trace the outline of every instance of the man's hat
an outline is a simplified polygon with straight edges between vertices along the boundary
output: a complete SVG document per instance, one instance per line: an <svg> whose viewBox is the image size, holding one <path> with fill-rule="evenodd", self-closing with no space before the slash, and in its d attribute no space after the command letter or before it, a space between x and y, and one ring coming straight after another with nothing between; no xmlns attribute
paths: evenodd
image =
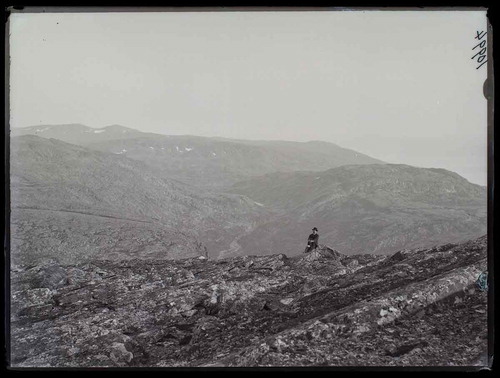
<svg viewBox="0 0 500 378"><path fill-rule="evenodd" d="M315 227L311 230L315 231L314 230L318 231L319 230Z"/></svg>

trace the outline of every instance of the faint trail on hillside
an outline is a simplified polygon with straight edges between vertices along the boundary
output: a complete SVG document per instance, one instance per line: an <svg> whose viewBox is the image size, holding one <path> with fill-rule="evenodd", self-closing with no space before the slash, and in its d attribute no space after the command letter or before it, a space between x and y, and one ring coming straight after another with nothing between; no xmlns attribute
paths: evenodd
<svg viewBox="0 0 500 378"><path fill-rule="evenodd" d="M243 237L246 236L252 232L256 227L257 229L257 224L252 224L254 225L249 225L244 232L233 239L230 244L228 249L220 251L217 257L217 259L222 259L224 258L237 256L238 250L239 252L242 248L243 247L239 244L239 240Z"/></svg>
<svg viewBox="0 0 500 378"><path fill-rule="evenodd" d="M72 213L85 215L97 217L107 218L137 222L152 224L156 222L135 219L122 217L118 217L110 215L95 214L93 213L81 211L71 210L60 209L56 209L40 208L32 207L14 206L13 209L32 210L48 211L57 212Z"/></svg>

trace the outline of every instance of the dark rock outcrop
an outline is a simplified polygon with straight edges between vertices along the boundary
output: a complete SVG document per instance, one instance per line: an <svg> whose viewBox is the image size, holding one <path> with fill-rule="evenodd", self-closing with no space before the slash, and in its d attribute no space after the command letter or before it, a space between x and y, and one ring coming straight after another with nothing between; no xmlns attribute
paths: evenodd
<svg viewBox="0 0 500 378"><path fill-rule="evenodd" d="M11 345L11 364L18 367L149 366L251 366L472 365L481 360L487 349L487 293L476 289L475 282L480 273L486 269L486 236L479 239L447 248L420 249L389 256L360 255L345 256L325 246L312 253L290 258L285 255L249 256L217 260L199 258L171 261L140 260L100 261L72 266L17 267L12 270Z"/></svg>

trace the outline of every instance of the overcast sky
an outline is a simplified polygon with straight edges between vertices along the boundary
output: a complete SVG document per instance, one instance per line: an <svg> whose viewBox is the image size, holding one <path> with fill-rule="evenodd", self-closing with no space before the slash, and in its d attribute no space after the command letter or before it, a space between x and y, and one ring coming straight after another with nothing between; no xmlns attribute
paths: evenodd
<svg viewBox="0 0 500 378"><path fill-rule="evenodd" d="M329 141L391 163L403 163L423 167L439 167L455 171L474 183L486 185L487 104L481 90L487 75L486 65L477 70L472 57L476 30L486 30L486 11L420 11L406 12L384 11L324 11L320 12L205 12L12 14L10 19L11 89L11 128L45 124L81 123L93 127L117 124L149 132L251 139L276 139L300 141L319 140Z"/></svg>

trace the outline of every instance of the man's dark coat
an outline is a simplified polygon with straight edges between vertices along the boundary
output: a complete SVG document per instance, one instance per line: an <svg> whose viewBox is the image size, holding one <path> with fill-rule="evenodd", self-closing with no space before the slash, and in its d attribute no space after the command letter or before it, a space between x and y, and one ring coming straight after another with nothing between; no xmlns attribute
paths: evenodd
<svg viewBox="0 0 500 378"><path fill-rule="evenodd" d="M318 246L319 234L316 233L316 234L313 233L309 235L308 240L308 245L305 252L309 252L312 250L316 249Z"/></svg>

